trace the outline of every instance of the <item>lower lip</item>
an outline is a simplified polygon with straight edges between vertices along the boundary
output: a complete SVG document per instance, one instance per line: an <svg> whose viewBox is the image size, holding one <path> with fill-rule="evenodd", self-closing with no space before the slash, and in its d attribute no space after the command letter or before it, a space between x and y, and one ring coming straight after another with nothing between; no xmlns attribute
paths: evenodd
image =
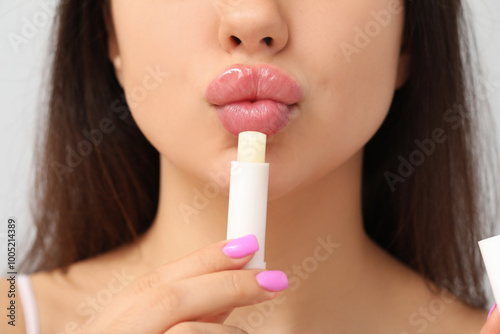
<svg viewBox="0 0 500 334"><path fill-rule="evenodd" d="M285 104L271 100L260 100L255 102L245 101L237 102L221 106L217 106L217 115L225 129L235 136L244 131L256 131L264 133L269 137L276 134L285 128L290 119L291 107Z"/></svg>

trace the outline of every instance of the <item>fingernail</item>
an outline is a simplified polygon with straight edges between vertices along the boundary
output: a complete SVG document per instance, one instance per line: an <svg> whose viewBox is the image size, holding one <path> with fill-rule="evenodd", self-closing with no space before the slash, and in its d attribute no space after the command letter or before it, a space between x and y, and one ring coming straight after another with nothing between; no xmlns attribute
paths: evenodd
<svg viewBox="0 0 500 334"><path fill-rule="evenodd" d="M497 304L495 303L490 310L488 315L487 319L488 321L490 317L495 308L496 308Z"/></svg>
<svg viewBox="0 0 500 334"><path fill-rule="evenodd" d="M254 253L259 250L259 247L257 239L253 234L250 234L233 240L224 246L223 251L225 254L232 258L240 258Z"/></svg>
<svg viewBox="0 0 500 334"><path fill-rule="evenodd" d="M271 291L280 291L286 289L288 286L288 280L287 276L284 272L277 270L272 271L263 271L256 275L257 280L259 285L266 290Z"/></svg>

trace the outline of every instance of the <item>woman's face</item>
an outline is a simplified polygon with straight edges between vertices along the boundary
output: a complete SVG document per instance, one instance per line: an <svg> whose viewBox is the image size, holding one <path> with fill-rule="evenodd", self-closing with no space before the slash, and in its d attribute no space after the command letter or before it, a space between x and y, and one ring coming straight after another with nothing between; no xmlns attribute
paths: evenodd
<svg viewBox="0 0 500 334"><path fill-rule="evenodd" d="M164 158L202 183L217 182L227 193L229 184L230 160L236 160L237 138L224 128L216 114L216 107L208 102L205 93L210 82L230 66L237 64L253 65L272 64L293 78L303 89L302 99L295 105L293 117L282 131L268 138L266 161L270 163L269 199L279 198L296 188L307 185L335 169L361 150L378 129L387 114L394 92L405 81L406 59L400 52L404 20L403 0L127 0L114 0L111 5L114 31L110 36L110 56L124 90L133 116L139 127Z"/></svg>

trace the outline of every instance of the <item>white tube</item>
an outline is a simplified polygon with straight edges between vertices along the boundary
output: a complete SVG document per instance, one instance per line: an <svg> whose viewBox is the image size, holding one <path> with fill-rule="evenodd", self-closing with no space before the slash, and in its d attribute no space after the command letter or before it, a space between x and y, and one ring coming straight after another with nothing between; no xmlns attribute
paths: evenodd
<svg viewBox="0 0 500 334"><path fill-rule="evenodd" d="M227 234L227 239L232 239L251 234L255 235L259 244L259 250L255 253L253 257L243 268L247 269L252 268L266 269L266 265L264 257L265 248L266 225L269 170L269 163L257 162L231 161L231 166ZM257 132L241 132L239 138L238 156L240 157L245 148L253 147L255 151L250 161L263 161L265 152L265 135ZM255 139L248 140L249 136L256 136ZM262 144L264 148L264 155L262 152Z"/></svg>
<svg viewBox="0 0 500 334"><path fill-rule="evenodd" d="M497 304L500 304L500 235L490 238L484 239L478 242L481 252L486 269L493 292L495 299ZM497 306L497 308L500 314L500 310Z"/></svg>

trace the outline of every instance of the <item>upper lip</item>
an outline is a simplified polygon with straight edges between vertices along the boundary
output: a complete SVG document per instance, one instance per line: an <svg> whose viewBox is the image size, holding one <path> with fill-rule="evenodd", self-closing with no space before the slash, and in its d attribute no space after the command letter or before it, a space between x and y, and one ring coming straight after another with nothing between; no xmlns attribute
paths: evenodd
<svg viewBox="0 0 500 334"><path fill-rule="evenodd" d="M265 64L253 66L238 64L232 66L225 70L208 85L206 92L206 97L209 103L216 105L221 106L236 102L244 101L271 100L289 105L297 103L302 97L303 92L301 86L289 76L273 65Z"/></svg>

